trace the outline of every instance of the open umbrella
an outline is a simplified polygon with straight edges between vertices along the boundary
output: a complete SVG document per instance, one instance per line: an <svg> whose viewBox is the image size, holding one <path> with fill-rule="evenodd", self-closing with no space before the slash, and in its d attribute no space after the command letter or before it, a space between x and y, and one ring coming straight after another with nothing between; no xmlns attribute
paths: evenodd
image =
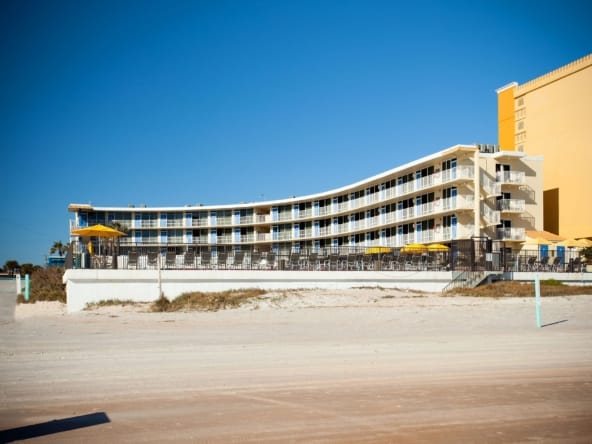
<svg viewBox="0 0 592 444"><path fill-rule="evenodd" d="M390 253L393 249L389 247L380 246L376 246L374 247L370 247L365 250L365 254L373 254Z"/></svg>
<svg viewBox="0 0 592 444"><path fill-rule="evenodd" d="M101 224L95 225L83 228L72 230L71 234L79 236L88 237L99 237L99 254L101 253L100 238L111 238L123 236L127 234L110 227L105 226Z"/></svg>
<svg viewBox="0 0 592 444"><path fill-rule="evenodd" d="M114 237L125 236L126 234L110 227L105 226L101 224L91 226L87 227L73 230L71 233L78 236L99 237Z"/></svg>
<svg viewBox="0 0 592 444"><path fill-rule="evenodd" d="M427 250L430 252L445 252L449 251L449 247L445 245L437 243L433 244L428 245Z"/></svg>
<svg viewBox="0 0 592 444"><path fill-rule="evenodd" d="M573 239L566 239L566 240L559 242L554 245L570 248L583 247L583 245L579 240Z"/></svg>
<svg viewBox="0 0 592 444"><path fill-rule="evenodd" d="M401 249L401 252L404 253L417 254L421 254L427 252L427 248L425 245L416 243L412 243L405 246Z"/></svg>
<svg viewBox="0 0 592 444"><path fill-rule="evenodd" d="M537 238L528 239L528 240L522 243L525 245L551 245L551 242L541 237L537 237Z"/></svg>
<svg viewBox="0 0 592 444"><path fill-rule="evenodd" d="M580 242L584 248L591 247L592 247L592 240L587 239L585 238L581 238L583 239L578 239L578 242Z"/></svg>

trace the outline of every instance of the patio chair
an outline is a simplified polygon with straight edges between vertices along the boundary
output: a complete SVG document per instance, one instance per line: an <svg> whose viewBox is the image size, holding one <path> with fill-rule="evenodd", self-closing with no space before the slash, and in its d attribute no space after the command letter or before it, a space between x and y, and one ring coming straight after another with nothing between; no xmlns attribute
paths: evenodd
<svg viewBox="0 0 592 444"><path fill-rule="evenodd" d="M298 253L292 253L289 258L289 267L290 269L295 270L300 269L300 254Z"/></svg>
<svg viewBox="0 0 592 444"><path fill-rule="evenodd" d="M400 255L396 257L394 266L396 270L400 271L404 271L405 270L406 260L405 255L401 254Z"/></svg>
<svg viewBox="0 0 592 444"><path fill-rule="evenodd" d="M166 268L168 269L172 269L176 268L176 253L173 251L167 251L166 253L165 260Z"/></svg>
<svg viewBox="0 0 592 444"><path fill-rule="evenodd" d="M148 253L148 257L147 255L148 261L148 267L157 267L158 264L159 254L160 253L153 251L149 252Z"/></svg>
<svg viewBox="0 0 592 444"><path fill-rule="evenodd" d="M233 265L232 263L233 268L241 268L243 267L244 257L245 257L244 252L235 252L234 256Z"/></svg>
<svg viewBox="0 0 592 444"><path fill-rule="evenodd" d="M339 268L339 256L336 254L330 254L329 257L328 262L329 270L338 270Z"/></svg>
<svg viewBox="0 0 592 444"><path fill-rule="evenodd" d="M258 252L253 252L250 254L249 269L258 268L261 266L261 254Z"/></svg>
<svg viewBox="0 0 592 444"><path fill-rule="evenodd" d="M583 271L583 264L581 258L582 257L576 257L570 265L570 271L573 272L578 273Z"/></svg>
<svg viewBox="0 0 592 444"><path fill-rule="evenodd" d="M319 255L316 253L310 253L306 258L306 269L309 270L318 270L319 264L318 266L319 259Z"/></svg>
<svg viewBox="0 0 592 444"><path fill-rule="evenodd" d="M200 255L200 268L210 268L211 264L211 252L207 251L203 251Z"/></svg>
<svg viewBox="0 0 592 444"><path fill-rule="evenodd" d="M276 267L276 257L275 253L269 252L266 256L266 267L270 269L275 269Z"/></svg>
<svg viewBox="0 0 592 444"><path fill-rule="evenodd" d="M193 250L191 250L184 253L184 264L185 268L194 268L195 266L195 254Z"/></svg>
<svg viewBox="0 0 592 444"><path fill-rule="evenodd" d="M357 254L356 254L351 253L347 255L346 264L347 271L348 270L357 270L358 268L358 258Z"/></svg>
<svg viewBox="0 0 592 444"><path fill-rule="evenodd" d="M537 258L534 256L530 256L526 265L527 269L527 271L535 271L536 269L536 264Z"/></svg>
<svg viewBox="0 0 592 444"><path fill-rule="evenodd" d="M138 260L138 256L139 256L137 251L130 251L128 254L127 268L131 268L135 269L137 268Z"/></svg>
<svg viewBox="0 0 592 444"><path fill-rule="evenodd" d="M552 271L556 271L554 272L560 271L561 263L561 259L563 259L559 256L556 256L553 261L550 267Z"/></svg>
<svg viewBox="0 0 592 444"><path fill-rule="evenodd" d="M222 268L220 267L226 268L227 264L227 259L228 257L227 252L218 252L217 255L217 260L216 264L218 268Z"/></svg>

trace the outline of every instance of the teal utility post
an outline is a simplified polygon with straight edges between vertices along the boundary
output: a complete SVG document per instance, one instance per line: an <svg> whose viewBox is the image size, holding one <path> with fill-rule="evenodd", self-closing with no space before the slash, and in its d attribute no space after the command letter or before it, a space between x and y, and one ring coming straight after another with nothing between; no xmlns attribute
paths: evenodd
<svg viewBox="0 0 592 444"><path fill-rule="evenodd" d="M25 277L25 290L24 297L25 301L29 301L30 289L30 278L29 274L26 274Z"/></svg>
<svg viewBox="0 0 592 444"><path fill-rule="evenodd" d="M535 275L535 297L536 317L537 327L541 329L541 314L540 293L540 282L538 273L536 274Z"/></svg>

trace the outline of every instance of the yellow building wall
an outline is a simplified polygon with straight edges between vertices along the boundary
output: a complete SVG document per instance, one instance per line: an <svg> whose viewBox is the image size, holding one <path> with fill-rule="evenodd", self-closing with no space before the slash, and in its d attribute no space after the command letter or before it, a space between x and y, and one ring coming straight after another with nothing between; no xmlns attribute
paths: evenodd
<svg viewBox="0 0 592 444"><path fill-rule="evenodd" d="M514 143L530 155L539 154L544 157L543 178L543 187L545 191L544 229L566 237L592 237L592 208L590 194L590 187L592 171L592 54L560 69L520 86L515 89L515 102L520 128L515 128L517 139Z"/></svg>
<svg viewBox="0 0 592 444"><path fill-rule="evenodd" d="M498 143L501 149L511 151L515 149L515 131L514 94L515 86L512 86L498 91Z"/></svg>

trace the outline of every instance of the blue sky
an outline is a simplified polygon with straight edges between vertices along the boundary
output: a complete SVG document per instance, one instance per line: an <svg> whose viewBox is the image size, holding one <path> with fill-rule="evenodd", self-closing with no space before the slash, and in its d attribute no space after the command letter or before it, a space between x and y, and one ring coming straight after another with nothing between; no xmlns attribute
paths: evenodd
<svg viewBox="0 0 592 444"><path fill-rule="evenodd" d="M584 1L311 1L20 1L0 3L0 126L2 210L0 221L0 266L8 259L41 264L54 241L68 241L68 203L91 203L97 206L223 204L277 199L316 193L352 183L458 143L497 143L497 102L495 89L513 81L523 83L592 52L591 7Z"/></svg>

